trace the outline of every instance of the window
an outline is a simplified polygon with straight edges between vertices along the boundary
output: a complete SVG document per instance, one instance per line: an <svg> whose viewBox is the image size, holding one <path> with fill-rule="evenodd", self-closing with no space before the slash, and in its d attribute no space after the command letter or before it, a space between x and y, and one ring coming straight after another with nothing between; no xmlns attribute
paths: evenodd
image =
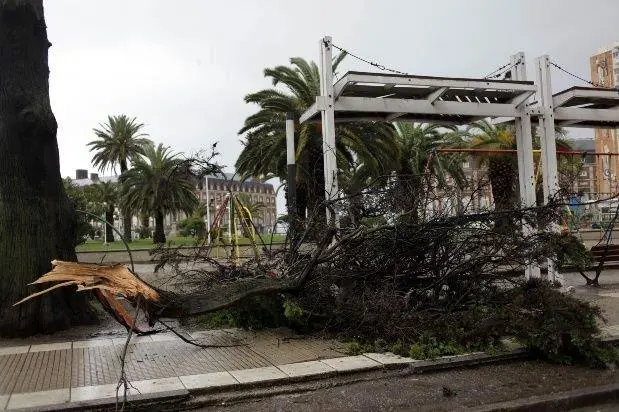
<svg viewBox="0 0 619 412"><path fill-rule="evenodd" d="M588 175L587 171L585 170L584 170L580 172L580 176L583 177L587 177Z"/></svg>

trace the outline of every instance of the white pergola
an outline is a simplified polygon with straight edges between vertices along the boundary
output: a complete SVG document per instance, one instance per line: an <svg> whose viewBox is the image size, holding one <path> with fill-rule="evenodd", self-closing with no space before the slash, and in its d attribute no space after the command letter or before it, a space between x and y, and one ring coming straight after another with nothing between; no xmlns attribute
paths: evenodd
<svg viewBox="0 0 619 412"><path fill-rule="evenodd" d="M619 127L619 93L615 90L575 87L552 96L549 56L536 58L536 83L526 80L525 55L521 53L511 56L511 80L436 77L360 72L348 72L334 84L332 66L332 41L329 36L320 40L320 94L315 103L299 118L300 122L322 122L323 146L326 199L336 199L338 189L335 144L335 123L357 121L404 121L434 123L441 125L466 125L476 120L488 118L509 118L515 120L521 203L525 206L535 206L535 184L531 121L539 121L545 198L550 199L558 189L555 131L555 125L575 127ZM539 276L539 267L530 264L526 276ZM337 216L327 209L327 220L337 226ZM294 129L288 128L289 147L294 138ZM554 268L549 265L549 274L554 277ZM535 93L537 101L528 103Z"/></svg>

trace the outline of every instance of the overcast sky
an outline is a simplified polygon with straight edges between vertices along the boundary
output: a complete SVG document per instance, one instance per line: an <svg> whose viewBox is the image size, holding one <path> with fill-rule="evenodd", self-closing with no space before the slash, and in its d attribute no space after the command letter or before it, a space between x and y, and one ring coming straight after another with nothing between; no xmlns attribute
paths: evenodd
<svg viewBox="0 0 619 412"><path fill-rule="evenodd" d="M237 133L246 117L257 109L243 102L246 93L271 86L263 76L263 68L287 63L294 56L317 60L318 40L325 35L332 35L334 43L383 64L412 74L463 77L480 77L508 62L509 55L519 51L526 52L531 79L533 58L548 53L554 61L589 80L588 58L601 47L619 40L619 0L434 0L368 1L358 0L304 1L280 0L240 1L176 0L46 0L45 4L49 38L53 45L50 50L50 82L52 107L59 123L58 136L62 176L73 176L77 168L92 169L86 143L94 139L92 130L110 114L127 114L146 124L146 130L154 141L170 145L177 151L194 151L219 141L220 163L232 166L241 148ZM554 71L553 88L557 90L581 83ZM349 57L344 69L372 69Z"/></svg>

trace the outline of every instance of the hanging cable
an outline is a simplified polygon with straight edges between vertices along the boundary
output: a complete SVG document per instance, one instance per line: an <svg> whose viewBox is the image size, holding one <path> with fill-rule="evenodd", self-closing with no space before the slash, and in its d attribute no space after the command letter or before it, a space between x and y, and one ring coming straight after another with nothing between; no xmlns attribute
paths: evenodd
<svg viewBox="0 0 619 412"><path fill-rule="evenodd" d="M520 63L522 59L519 59L515 62L510 64L510 63L504 65L500 67L494 71L483 77L485 79L498 78L503 75L510 71L514 67Z"/></svg>
<svg viewBox="0 0 619 412"><path fill-rule="evenodd" d="M358 60L377 68L381 70L403 75L412 75L405 72L390 68L384 65L364 58L352 53L349 51L341 47L334 44L331 44L333 48L334 48Z"/></svg>
<svg viewBox="0 0 619 412"><path fill-rule="evenodd" d="M575 78L591 85L595 87L599 87L603 88L606 86L599 84L597 84L591 81L585 79L575 74L568 71L554 62L550 61L550 64L558 69L563 72Z"/></svg>
<svg viewBox="0 0 619 412"><path fill-rule="evenodd" d="M492 76L496 73L504 69L509 66L509 63L508 63L491 72L482 78L490 78Z"/></svg>

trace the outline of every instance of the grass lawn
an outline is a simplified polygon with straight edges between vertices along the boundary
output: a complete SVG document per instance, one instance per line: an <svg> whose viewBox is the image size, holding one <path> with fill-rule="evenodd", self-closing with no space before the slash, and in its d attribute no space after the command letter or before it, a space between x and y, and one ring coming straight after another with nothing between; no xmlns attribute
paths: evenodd
<svg viewBox="0 0 619 412"><path fill-rule="evenodd" d="M76 247L76 252L100 251L125 250L124 242L117 241L104 245L102 241L96 240L88 240L87 242ZM171 237L167 239L167 244L175 247L182 246L195 246L203 242L193 237ZM137 249L150 249L154 247L152 239L138 239L133 241L128 245L132 250ZM273 235L273 243L280 243L285 241L286 235ZM239 245L249 245L250 243L248 238L239 238ZM262 235L262 238L266 244L271 243L271 235ZM260 244L259 238L256 235L256 242Z"/></svg>

